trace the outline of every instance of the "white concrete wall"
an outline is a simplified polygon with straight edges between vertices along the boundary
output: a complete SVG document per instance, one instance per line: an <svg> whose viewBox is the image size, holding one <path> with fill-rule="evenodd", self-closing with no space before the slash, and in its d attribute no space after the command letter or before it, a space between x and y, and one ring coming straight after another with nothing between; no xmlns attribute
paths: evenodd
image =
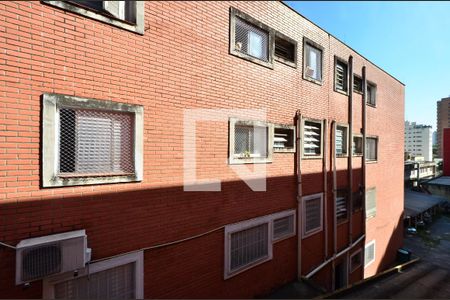
<svg viewBox="0 0 450 300"><path fill-rule="evenodd" d="M432 146L432 130L431 126L419 125L414 122L411 123L407 121L405 123L405 151L415 156L423 156L425 161L433 161Z"/></svg>

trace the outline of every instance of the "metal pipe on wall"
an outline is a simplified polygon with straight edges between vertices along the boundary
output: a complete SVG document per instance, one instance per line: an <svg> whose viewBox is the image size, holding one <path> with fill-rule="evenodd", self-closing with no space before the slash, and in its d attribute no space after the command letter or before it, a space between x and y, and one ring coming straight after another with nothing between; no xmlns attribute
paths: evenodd
<svg viewBox="0 0 450 300"><path fill-rule="evenodd" d="M349 131L348 146L348 167L349 193L348 197L349 201L349 215L348 213L349 221L349 245L351 245L353 238L352 239L353 229L352 219L353 211L353 57L350 55L348 64L349 72L349 87L348 89L349 93L348 97L349 107L348 115L349 123L349 128L348 133Z"/></svg>
<svg viewBox="0 0 450 300"><path fill-rule="evenodd" d="M301 166L301 128L302 116L299 110L297 110L296 115L296 147L297 171L296 169L297 177L297 277L299 281L301 278L301 253L302 229L301 222L302 192Z"/></svg>
<svg viewBox="0 0 450 300"><path fill-rule="evenodd" d="M328 120L326 119L323 123L323 135L324 139L323 152L323 167L324 193L323 191L324 197L324 237L325 235L324 242L324 260L326 260L328 256L328 204L327 189L328 191L327 184L327 149L327 138Z"/></svg>

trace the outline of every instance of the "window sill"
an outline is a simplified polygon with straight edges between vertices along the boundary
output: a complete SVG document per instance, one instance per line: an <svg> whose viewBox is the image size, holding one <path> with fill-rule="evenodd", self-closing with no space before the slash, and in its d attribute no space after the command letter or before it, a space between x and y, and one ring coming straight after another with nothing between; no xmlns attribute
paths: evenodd
<svg viewBox="0 0 450 300"><path fill-rule="evenodd" d="M366 162L364 163L369 164L375 164L379 161L375 160L366 160Z"/></svg>
<svg viewBox="0 0 450 300"><path fill-rule="evenodd" d="M349 220L347 217L346 219L338 220L337 221L337 225L339 226L345 224L349 222Z"/></svg>
<svg viewBox="0 0 450 300"><path fill-rule="evenodd" d="M302 238L303 239L310 237L321 232L322 232L322 227L321 227L317 229L306 233L303 233Z"/></svg>
<svg viewBox="0 0 450 300"><path fill-rule="evenodd" d="M376 104L366 103L366 105L373 108L377 108L377 105Z"/></svg>
<svg viewBox="0 0 450 300"><path fill-rule="evenodd" d="M272 163L272 158L267 157L265 158L255 158L257 157L249 158L242 158L233 157L229 158L229 163L230 165L245 164L259 164Z"/></svg>
<svg viewBox="0 0 450 300"><path fill-rule="evenodd" d="M340 90L335 88L334 91L340 94L347 96L349 95L347 91L343 90Z"/></svg>
<svg viewBox="0 0 450 300"><path fill-rule="evenodd" d="M321 159L323 158L322 155L314 156L303 156L302 154L302 159L307 160Z"/></svg>
<svg viewBox="0 0 450 300"><path fill-rule="evenodd" d="M293 68L297 68L297 62L293 62L285 59L281 57L279 57L275 55L275 61L279 62L280 63L284 64Z"/></svg>
<svg viewBox="0 0 450 300"><path fill-rule="evenodd" d="M133 24L127 21L118 19L112 16L109 16L93 9L85 8L80 5L64 1L60 1L40 0L45 4L78 14L108 24L133 32L143 35L144 33L144 3L140 1L136 1L136 24Z"/></svg>
<svg viewBox="0 0 450 300"><path fill-rule="evenodd" d="M43 187L62 187L71 186L90 185L105 184L120 183L139 182L143 179L139 179L136 175L132 175L119 175L109 176L107 175L91 177L75 177L71 176L69 177L59 176L54 178L48 182L44 182Z"/></svg>
<svg viewBox="0 0 450 300"><path fill-rule="evenodd" d="M354 93L361 95L363 95L363 92L359 91L353 90Z"/></svg>
<svg viewBox="0 0 450 300"><path fill-rule="evenodd" d="M273 69L273 58L270 57L268 62L264 61L246 54L235 50L236 49L230 49L230 54L234 56L238 57L251 62L262 66L271 69Z"/></svg>
<svg viewBox="0 0 450 300"><path fill-rule="evenodd" d="M318 80L307 76L303 75L303 79L310 82L314 83L320 86L324 85L323 84L323 81L322 80Z"/></svg>
<svg viewBox="0 0 450 300"><path fill-rule="evenodd" d="M344 154L342 155L336 155L336 158L348 158L348 154Z"/></svg>
<svg viewBox="0 0 450 300"><path fill-rule="evenodd" d="M297 151L293 148L283 149L276 149L274 148L273 152L276 153L294 153Z"/></svg>
<svg viewBox="0 0 450 300"><path fill-rule="evenodd" d="M224 275L224 278L225 280L235 276L250 269L255 267L268 261L272 260L272 258L269 254L268 256L262 258L254 262L250 263L250 264L237 269L233 271L226 272Z"/></svg>
<svg viewBox="0 0 450 300"><path fill-rule="evenodd" d="M364 155L362 154L353 154L352 157L361 157Z"/></svg>

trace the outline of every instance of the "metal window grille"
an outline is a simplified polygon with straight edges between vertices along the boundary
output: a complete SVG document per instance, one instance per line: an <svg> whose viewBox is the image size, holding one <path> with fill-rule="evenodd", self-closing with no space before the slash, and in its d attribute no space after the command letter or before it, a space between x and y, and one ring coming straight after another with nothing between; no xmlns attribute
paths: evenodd
<svg viewBox="0 0 450 300"><path fill-rule="evenodd" d="M377 138L366 138L366 160L372 161L376 161L377 159Z"/></svg>
<svg viewBox="0 0 450 300"><path fill-rule="evenodd" d="M230 261L230 271L234 271L251 264L269 255L268 222L260 225L231 234Z"/></svg>
<svg viewBox="0 0 450 300"><path fill-rule="evenodd" d="M275 42L275 55L278 57L291 62L295 62L295 44L292 43L280 37L276 37Z"/></svg>
<svg viewBox="0 0 450 300"><path fill-rule="evenodd" d="M272 146L276 149L293 149L294 147L294 130L290 129L280 128L275 128L274 131L274 146Z"/></svg>
<svg viewBox="0 0 450 300"><path fill-rule="evenodd" d="M366 266L370 263L375 260L375 243L371 243L365 247L365 252L364 265Z"/></svg>
<svg viewBox="0 0 450 300"><path fill-rule="evenodd" d="M259 126L240 125L236 124L234 129L235 131L235 144L234 155L240 158L265 157L267 157L268 153L267 145L268 139L268 128Z"/></svg>
<svg viewBox="0 0 450 300"><path fill-rule="evenodd" d="M374 188L375 189L370 189L366 191L366 217L372 217L376 216L376 189Z"/></svg>
<svg viewBox="0 0 450 300"><path fill-rule="evenodd" d="M135 263L128 263L130 264L123 265L70 280L59 283L55 285L55 298L58 299L133 299L136 297L135 292L136 288L135 267Z"/></svg>
<svg viewBox="0 0 450 300"><path fill-rule="evenodd" d="M282 218L277 219L273 221L273 240L277 240L286 236L294 233L294 215L290 215Z"/></svg>
<svg viewBox="0 0 450 300"><path fill-rule="evenodd" d="M306 76L316 80L321 81L322 79L322 52L320 49L316 48L309 44L305 44L306 59L305 68Z"/></svg>
<svg viewBox="0 0 450 300"><path fill-rule="evenodd" d="M22 281L32 280L60 272L61 268L61 250L59 244L55 243L56 244L50 244L25 250L22 255L23 259L22 264Z"/></svg>
<svg viewBox="0 0 450 300"><path fill-rule="evenodd" d="M59 111L60 118L59 129L59 175L73 177L79 176L118 175L134 173L134 118L133 114L128 113L68 108L61 108Z"/></svg>
<svg viewBox="0 0 450 300"><path fill-rule="evenodd" d="M304 155L311 156L320 155L321 153L321 124L316 122L305 121L304 124L304 140L303 145L304 151Z"/></svg>
<svg viewBox="0 0 450 300"><path fill-rule="evenodd" d="M319 197L310 199L306 200L303 201L305 201L304 208L304 224L305 226L304 233L307 234L311 232L321 228L322 227L321 216L321 211L322 207L321 203L321 199L322 198Z"/></svg>
<svg viewBox="0 0 450 300"><path fill-rule="evenodd" d="M267 62L269 61L268 49L269 43L269 34L265 31L256 26L249 23L245 21L238 17L236 17L235 24L235 50L240 52Z"/></svg>
<svg viewBox="0 0 450 300"><path fill-rule="evenodd" d="M341 62L337 61L336 63L335 70L335 77L336 83L335 81L336 87L336 89L343 91L346 91L347 89L347 65Z"/></svg>
<svg viewBox="0 0 450 300"><path fill-rule="evenodd" d="M346 194L346 192L340 191L338 191L338 197L336 197L336 216L338 220L345 220L347 219L348 207L348 197L344 194Z"/></svg>
<svg viewBox="0 0 450 300"><path fill-rule="evenodd" d="M363 138L360 136L353 136L353 145L352 149L353 151L353 155L362 155L363 153L363 146L362 141L363 143Z"/></svg>
<svg viewBox="0 0 450 300"><path fill-rule="evenodd" d="M358 77L354 76L353 79L354 77L353 85L353 89L358 92L361 92L362 94L363 90L362 83L362 79Z"/></svg>
<svg viewBox="0 0 450 300"><path fill-rule="evenodd" d="M336 155L346 155L347 153L347 128L342 126L337 126L336 128L335 147L336 151Z"/></svg>

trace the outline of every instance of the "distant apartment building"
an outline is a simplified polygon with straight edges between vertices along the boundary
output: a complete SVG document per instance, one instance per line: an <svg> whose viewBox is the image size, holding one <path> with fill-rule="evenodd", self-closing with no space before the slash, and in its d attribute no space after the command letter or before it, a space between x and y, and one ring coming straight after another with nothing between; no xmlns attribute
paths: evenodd
<svg viewBox="0 0 450 300"><path fill-rule="evenodd" d="M426 161L433 161L432 144L432 126L426 125L420 125L413 122L405 121L405 134L404 132L405 150L406 152L414 157L422 157Z"/></svg>
<svg viewBox="0 0 450 300"><path fill-rule="evenodd" d="M450 128L450 97L446 97L448 98L442 98L441 100L437 101L437 153L438 157L442 158L443 156L443 129L446 128Z"/></svg>
<svg viewBox="0 0 450 300"><path fill-rule="evenodd" d="M203 2L175 1L0 1L1 80L0 96L0 295L5 298L244 298L262 296L287 283L304 277L329 291L352 284L392 266L403 238L404 84L280 1L207 1Z"/></svg>

